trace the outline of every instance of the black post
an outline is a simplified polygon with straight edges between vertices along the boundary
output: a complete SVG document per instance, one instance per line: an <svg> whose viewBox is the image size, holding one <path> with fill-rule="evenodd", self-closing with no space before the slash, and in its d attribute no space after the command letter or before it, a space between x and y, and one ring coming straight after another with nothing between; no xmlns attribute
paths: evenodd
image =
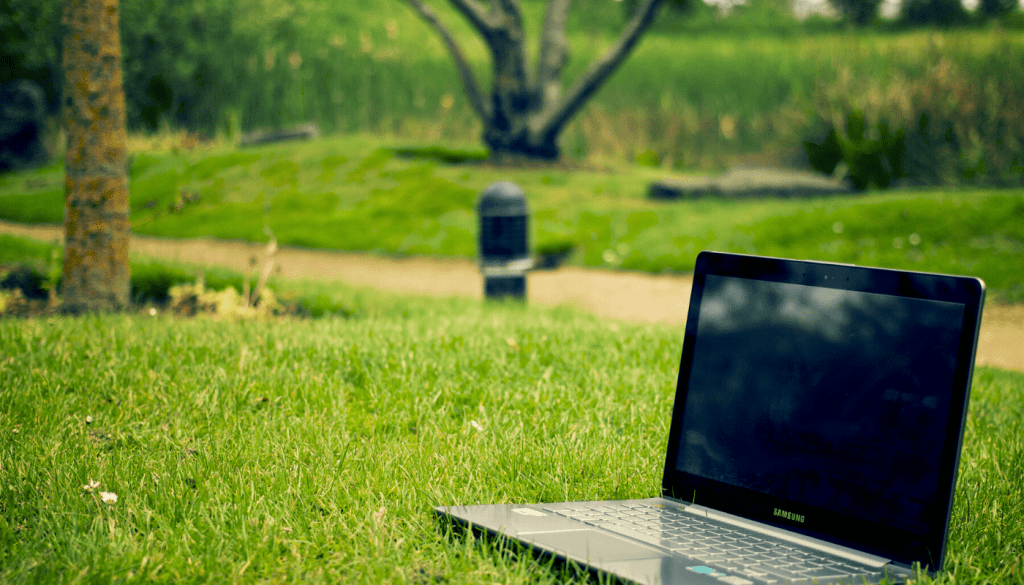
<svg viewBox="0 0 1024 585"><path fill-rule="evenodd" d="M528 220L529 212L523 191L516 185L510 182L499 182L491 185L482 193L477 202L477 211L480 219L478 240L480 256L480 269L484 279L484 294L487 299L509 297L526 300L526 274L532 267L532 260L529 252L528 233Z"/></svg>

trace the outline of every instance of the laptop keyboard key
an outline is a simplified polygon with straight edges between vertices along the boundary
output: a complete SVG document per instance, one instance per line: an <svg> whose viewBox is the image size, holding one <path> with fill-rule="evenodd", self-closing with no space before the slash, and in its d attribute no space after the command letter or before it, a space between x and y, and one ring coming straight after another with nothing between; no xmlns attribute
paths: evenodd
<svg viewBox="0 0 1024 585"><path fill-rule="evenodd" d="M671 541L663 538L659 535L655 535L649 534L628 528L616 527L614 531L615 533L663 548L669 549L673 548Z"/></svg>
<svg viewBox="0 0 1024 585"><path fill-rule="evenodd" d="M802 573L805 577L813 579L835 579L852 576L847 572L831 570L832 569L824 569L819 568L811 570Z"/></svg>
<svg viewBox="0 0 1024 585"><path fill-rule="evenodd" d="M613 506L576 507L547 510L555 513L575 518L589 525L600 527L630 538L691 557L701 562L762 583L812 584L816 579L828 584L829 579L848 578L869 573L865 569L841 565L834 560L811 551L722 526L669 508L655 508L638 506L632 508Z"/></svg>

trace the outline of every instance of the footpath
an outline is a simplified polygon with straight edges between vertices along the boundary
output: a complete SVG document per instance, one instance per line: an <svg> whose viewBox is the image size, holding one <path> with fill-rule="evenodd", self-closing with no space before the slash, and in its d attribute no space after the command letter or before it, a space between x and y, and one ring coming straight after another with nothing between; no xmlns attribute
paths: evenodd
<svg viewBox="0 0 1024 585"><path fill-rule="evenodd" d="M548 306L568 305L606 318L630 322L685 324L691 280L687 275L662 275L572 267L564 267L556 270L531 272L528 278L528 302ZM274 254L282 278L335 281L405 294L441 297L482 298L482 278L472 260L421 257L393 258L333 251L283 247ZM131 250L153 258L173 260L201 266L219 266L242 272L249 271L252 257L263 258L264 246L247 242L218 240L210 238L174 239L132 235ZM1024 305L997 305L990 303L984 312L976 363L1024 371ZM0 233L56 242L62 238L59 226L18 224L0 221Z"/></svg>

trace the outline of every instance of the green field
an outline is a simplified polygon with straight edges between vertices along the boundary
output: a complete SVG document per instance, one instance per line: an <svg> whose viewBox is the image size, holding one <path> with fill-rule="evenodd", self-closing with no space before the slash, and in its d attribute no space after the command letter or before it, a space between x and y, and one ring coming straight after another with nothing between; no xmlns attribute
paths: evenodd
<svg viewBox="0 0 1024 585"><path fill-rule="evenodd" d="M141 315L0 320L0 582L70 583L147 582L559 583L571 576L555 568L453 536L431 519L433 505L649 497L657 494L683 329L605 322L568 310L366 295L334 285L332 295L362 299L359 317L315 320L232 321ZM1024 375L983 367L976 372L950 535L947 572L938 583L1021 583L1024 512ZM100 492L116 493L117 503L103 503ZM310 295L316 286L291 283Z"/></svg>
<svg viewBox="0 0 1024 585"><path fill-rule="evenodd" d="M800 159L801 143L817 130L814 113L831 88L852 77L851 87L864 95L850 96L859 107L871 107L874 94L896 88L903 77L920 78L943 58L964 69L965 82L979 87L1020 77L1024 55L1024 33L999 27L947 31L855 30L819 21L802 24L770 13L775 4L766 1L724 20L709 13L687 19L666 12L622 66L565 131L561 143L567 156L589 160L634 161L638 154L652 152L661 165L694 170L720 169L738 158L768 154L776 160ZM480 142L480 125L471 112L445 46L404 2L357 1L329 4L298 2L285 14L272 10L237 16L234 26L261 39L247 54L232 54L240 81L227 92L198 93L194 99L210 103L192 117L208 121L205 133L228 130L235 119L242 129L315 120L326 132L369 133L418 140ZM597 1L577 4L568 23L571 57L564 76L567 86L618 37L625 24L620 3ZM457 37L484 88L490 85L490 56L475 31L445 2L431 3ZM535 55L545 2L527 0L523 5L530 55ZM276 34L266 29L264 12L283 19ZM223 57L212 54L203 58L213 66Z"/></svg>
<svg viewBox="0 0 1024 585"><path fill-rule="evenodd" d="M684 272L691 270L698 251L709 249L981 276L990 285L990 300L1020 302L1024 297L1024 193L1020 189L881 192L813 199L767 199L660 202L646 199L648 183L669 174L665 171L632 165L602 167L570 165L521 169L499 168L480 163L444 164L428 159L396 157L389 148L409 144L366 136L347 136L306 143L237 150L230 147L134 155L131 165L132 222L135 233L174 237L210 236L266 242L266 224L282 244L383 254L473 257L476 252L475 198L493 181L515 180L526 191L532 215L532 239L537 249L569 244L576 246L573 264L613 269ZM0 176L0 219L25 222L62 222L63 213L63 169L57 164L41 170Z"/></svg>
<svg viewBox="0 0 1024 585"><path fill-rule="evenodd" d="M566 308L400 297L336 283L273 281L274 291L305 318L175 318L161 303L170 285L194 280L196 269L132 256L133 295L146 311L104 316L0 318L0 583L212 582L561 583L577 576L574 568L560 568L455 535L431 518L435 505L638 498L657 495L683 333L682 327L609 322ZM571 265L659 273L690 272L698 251L710 249L980 276L989 285L989 301L1024 303L1024 189L905 190L805 199L651 201L646 186L676 171L714 172L738 161L801 163L801 141L817 132L834 86L878 110L902 95L903 81L924 79L913 91L977 89L984 96L1024 75L1024 32L986 27L952 31L848 30L829 22L776 21L770 9L729 20L705 13L690 19L664 17L562 136L566 159L554 165L514 169L400 156L395 148L440 145L479 154L479 124L470 114L443 45L401 1L219 0L182 4L121 0L126 84L133 130L156 128L172 149L135 149L129 161L132 230L139 234L266 241L271 233L284 245L395 255L476 256L475 199L494 180L515 180L528 194L534 250L574 246ZM915 581L950 585L1024 583L1024 374L982 366L975 373L944 574ZM63 220L64 171L60 160L38 170L0 174L0 220L57 224ZM619 2L579 2L570 22L571 78L612 41L623 23ZM60 249L0 235L0 265L27 264L51 287L59 278ZM239 131L315 120L329 136L317 141L238 149ZM56 56L46 35L59 30L59 1L15 2L39 13L37 47L22 52L34 67ZM1003 130L1021 122L1020 96L1013 92L980 115ZM208 269L208 286L242 288L243 275ZM481 43L470 39L467 56L483 81L490 75ZM529 33L535 37L544 2L524 0ZM438 11L462 39L474 36L442 1ZM173 109L146 114L139 105L166 97Z"/></svg>
<svg viewBox="0 0 1024 585"><path fill-rule="evenodd" d="M631 162L640 158L666 167L708 172L751 157L786 162L801 159L802 140L821 138L822 117L831 120L838 99L850 107L894 114L904 100L920 98L936 122L962 123L975 132L962 137L1018 152L1023 94L1015 81L1024 75L1024 37L1019 18L1002 26L990 23L952 30L911 29L883 23L862 30L818 18L803 23L792 17L784 0L759 0L722 18L709 8L687 17L666 10L623 65L570 124L562 138L563 153L577 160ZM420 141L480 142L480 124L471 113L447 51L435 33L401 0L350 0L343 2L244 0L207 0L201 3L154 4L146 0L124 0L120 3L128 118L132 130L181 129L214 138L237 139L239 131L313 121L327 133L367 133ZM60 2L56 0L10 0L14 16L0 13L0 23L23 28L27 37L8 51L26 74L43 75L54 111L60 100L55 80L60 78ZM571 55L564 77L567 86L612 43L626 24L621 2L594 0L576 2L567 26ZM446 1L431 3L453 31L483 86L488 86L492 65L483 43ZM523 0L528 50L535 55L545 1ZM964 144L964 155L976 157L975 145ZM914 88L935 81L939 90ZM951 94L958 98L951 105L940 98Z"/></svg>

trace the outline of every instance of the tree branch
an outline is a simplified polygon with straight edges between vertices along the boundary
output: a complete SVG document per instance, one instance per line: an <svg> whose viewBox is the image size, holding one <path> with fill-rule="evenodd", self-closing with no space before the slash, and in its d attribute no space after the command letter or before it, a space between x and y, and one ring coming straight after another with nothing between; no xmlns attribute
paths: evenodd
<svg viewBox="0 0 1024 585"><path fill-rule="evenodd" d="M534 127L542 135L556 134L626 58L641 36L653 22L656 12L662 0L643 0L632 18L615 44L593 63L568 92L567 96L561 103L546 110Z"/></svg>
<svg viewBox="0 0 1024 585"><path fill-rule="evenodd" d="M507 88L513 86L520 91L525 91L528 87L527 63L522 22L522 14L518 0L492 0L492 11L494 22L493 35L487 40L494 59L496 86L503 85ZM505 77L505 81L499 81L497 77Z"/></svg>
<svg viewBox="0 0 1024 585"><path fill-rule="evenodd" d="M448 0L478 31L483 37L488 38L494 25L493 20L490 16L476 0Z"/></svg>
<svg viewBox="0 0 1024 585"><path fill-rule="evenodd" d="M404 0L414 8L427 23L433 27L449 50L461 78L469 103L478 116L486 122L489 116L489 111L484 101L475 77L450 31L439 21L435 13L419 0ZM480 6L473 0L450 0L455 7L465 6L469 11L478 10ZM487 26L485 22L481 21L483 26ZM471 16L466 16L472 21Z"/></svg>
<svg viewBox="0 0 1024 585"><path fill-rule="evenodd" d="M543 96L543 104L553 104L557 102L561 89L561 73L568 60L568 52L569 48L567 36L565 31L567 16L572 0L550 0L547 8L541 41L537 67L537 86Z"/></svg>

